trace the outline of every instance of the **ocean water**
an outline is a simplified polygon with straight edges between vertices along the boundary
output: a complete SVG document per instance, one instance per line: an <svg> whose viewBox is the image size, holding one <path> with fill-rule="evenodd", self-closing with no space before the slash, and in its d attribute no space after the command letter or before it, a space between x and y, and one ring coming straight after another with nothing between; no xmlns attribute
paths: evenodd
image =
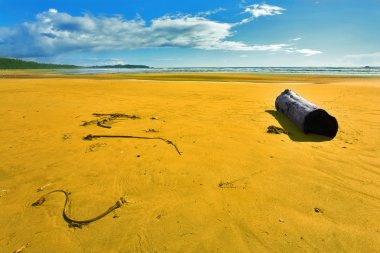
<svg viewBox="0 0 380 253"><path fill-rule="evenodd" d="M88 68L73 69L55 70L65 74L119 74L126 73L124 74L133 73L172 73L176 72L183 73L197 72L212 73L244 73L267 74L283 74L302 75L306 74L317 75L330 75L353 76L380 76L380 67L185 67L181 68L151 68L147 69L109 68L100 69Z"/></svg>

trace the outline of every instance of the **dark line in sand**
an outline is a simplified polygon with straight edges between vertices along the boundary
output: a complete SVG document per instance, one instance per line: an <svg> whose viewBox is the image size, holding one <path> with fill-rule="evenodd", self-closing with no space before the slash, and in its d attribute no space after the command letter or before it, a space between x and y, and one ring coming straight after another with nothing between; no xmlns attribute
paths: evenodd
<svg viewBox="0 0 380 253"><path fill-rule="evenodd" d="M161 140L174 147L179 155L181 155L181 153L176 145L176 144L169 140L165 139L161 137L148 137L138 136L120 135L92 135L90 134L84 137L83 136L83 140L91 140L95 138L125 138L144 139L151 139Z"/></svg>

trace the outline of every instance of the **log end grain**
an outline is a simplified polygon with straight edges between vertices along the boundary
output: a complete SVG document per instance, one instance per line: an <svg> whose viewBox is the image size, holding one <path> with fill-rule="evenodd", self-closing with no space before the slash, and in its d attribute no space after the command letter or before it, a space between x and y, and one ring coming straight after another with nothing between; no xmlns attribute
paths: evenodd
<svg viewBox="0 0 380 253"><path fill-rule="evenodd" d="M306 115L304 122L304 131L306 134L310 133L325 136L330 138L334 138L336 135L338 131L338 123L335 117L332 116L322 109L318 109L313 111Z"/></svg>

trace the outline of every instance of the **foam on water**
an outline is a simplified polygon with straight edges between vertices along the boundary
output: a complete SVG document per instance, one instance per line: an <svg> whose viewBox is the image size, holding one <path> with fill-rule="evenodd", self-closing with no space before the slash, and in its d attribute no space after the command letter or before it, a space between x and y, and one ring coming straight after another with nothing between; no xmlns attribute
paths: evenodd
<svg viewBox="0 0 380 253"><path fill-rule="evenodd" d="M380 67L304 67L210 67L186 67L182 68L156 68L142 69L104 68L100 69L96 68L85 68L73 69L55 70L67 74L119 74L126 73L124 74L133 73L172 73L176 72L183 73L195 72L214 73L245 73L268 74L284 74L305 75L303 74L320 75L363 76L380 76Z"/></svg>

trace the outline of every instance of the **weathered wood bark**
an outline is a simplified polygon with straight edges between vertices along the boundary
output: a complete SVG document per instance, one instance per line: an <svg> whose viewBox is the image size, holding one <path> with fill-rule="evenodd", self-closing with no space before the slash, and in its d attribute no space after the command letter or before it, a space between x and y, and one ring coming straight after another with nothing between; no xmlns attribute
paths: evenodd
<svg viewBox="0 0 380 253"><path fill-rule="evenodd" d="M336 136L338 129L338 124L336 118L330 115L324 110L319 108L315 105L304 99L294 92L288 89L287 89L279 95L276 100L275 104L277 111L278 111L284 114L301 129L305 133L312 133L325 136L332 138Z"/></svg>

